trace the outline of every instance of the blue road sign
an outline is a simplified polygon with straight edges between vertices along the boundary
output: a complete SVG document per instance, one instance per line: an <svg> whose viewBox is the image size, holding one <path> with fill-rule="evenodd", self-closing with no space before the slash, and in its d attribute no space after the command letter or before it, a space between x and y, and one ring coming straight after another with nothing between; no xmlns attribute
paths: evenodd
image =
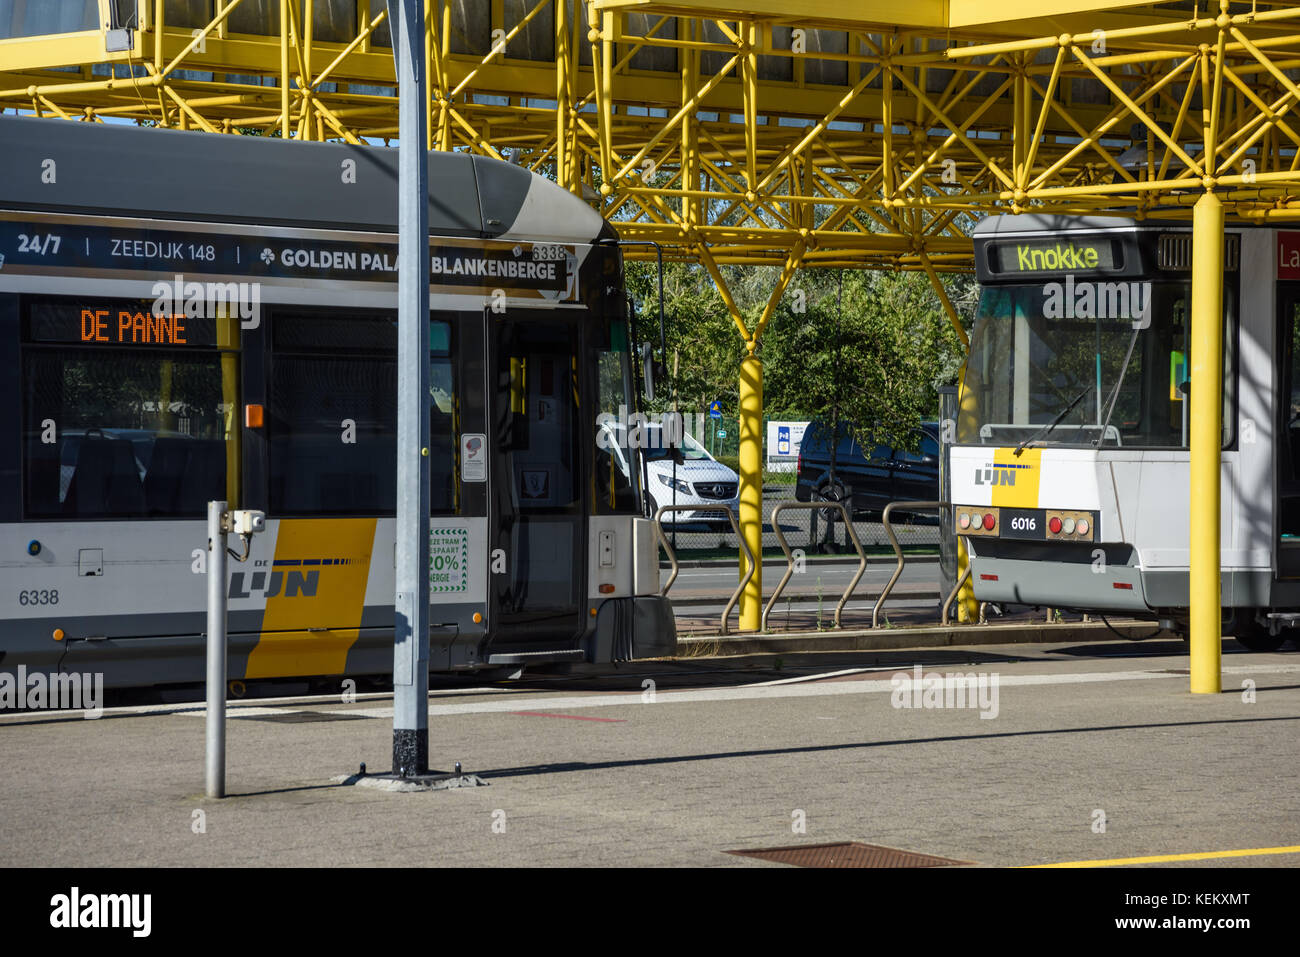
<svg viewBox="0 0 1300 957"><path fill-rule="evenodd" d="M709 418L720 419L722 416L720 402L715 400L715 401L711 403L709 410Z"/></svg>

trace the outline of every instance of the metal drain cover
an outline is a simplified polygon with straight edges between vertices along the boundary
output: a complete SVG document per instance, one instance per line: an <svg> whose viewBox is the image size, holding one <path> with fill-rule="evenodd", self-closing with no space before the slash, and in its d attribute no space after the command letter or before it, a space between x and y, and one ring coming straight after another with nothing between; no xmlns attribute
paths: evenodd
<svg viewBox="0 0 1300 957"><path fill-rule="evenodd" d="M911 868L968 865L974 862L949 859L892 848L855 842L836 843L750 850L732 850L725 853L741 856L753 857L794 866L821 868Z"/></svg>
<svg viewBox="0 0 1300 957"><path fill-rule="evenodd" d="M365 720L369 716L332 712L293 711L280 714L267 714L242 716L231 715L242 720L262 721L278 723L304 723L326 721L355 720Z"/></svg>

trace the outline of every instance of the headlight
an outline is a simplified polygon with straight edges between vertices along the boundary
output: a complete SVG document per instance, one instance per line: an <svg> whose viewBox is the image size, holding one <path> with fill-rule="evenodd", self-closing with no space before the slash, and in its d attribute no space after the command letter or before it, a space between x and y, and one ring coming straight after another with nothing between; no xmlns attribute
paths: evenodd
<svg viewBox="0 0 1300 957"><path fill-rule="evenodd" d="M690 487L689 483L684 480L674 479L670 475L660 474L658 477L661 483L687 495L693 494Z"/></svg>

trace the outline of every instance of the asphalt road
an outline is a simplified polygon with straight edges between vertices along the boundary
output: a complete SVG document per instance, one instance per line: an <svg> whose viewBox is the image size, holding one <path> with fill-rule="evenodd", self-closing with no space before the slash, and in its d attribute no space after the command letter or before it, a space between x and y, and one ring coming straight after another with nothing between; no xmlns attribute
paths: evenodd
<svg viewBox="0 0 1300 957"><path fill-rule="evenodd" d="M599 681L538 679L525 686L443 687L430 698L432 761L446 768L455 760L490 782L485 788L400 795L330 783L363 762L382 770L391 751L391 702L387 697L234 703L229 724L228 799L202 797L204 724L202 705L125 709L94 720L41 714L0 716L6 771L0 786L0 859L15 865L523 865L777 866L727 851L857 840L982 865L1036 865L1083 861L1164 866L1294 866L1300 862L1300 799L1296 786L1296 734L1300 727L1300 654L1224 653L1224 693L1192 696L1181 643L1156 642L786 655L783 668L770 658L642 663ZM918 665L926 675L972 674L986 693L970 707L934 706L891 680Z"/></svg>

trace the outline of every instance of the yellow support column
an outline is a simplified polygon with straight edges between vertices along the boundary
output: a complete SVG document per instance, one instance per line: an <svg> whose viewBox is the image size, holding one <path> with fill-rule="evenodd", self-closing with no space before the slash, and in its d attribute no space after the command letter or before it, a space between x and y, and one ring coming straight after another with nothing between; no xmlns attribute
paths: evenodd
<svg viewBox="0 0 1300 957"><path fill-rule="evenodd" d="M218 345L220 354L224 427L224 437L226 448L226 495L230 508L238 508L242 500L242 443L241 428L242 414L240 378L240 322L237 315L226 315L217 319Z"/></svg>
<svg viewBox="0 0 1300 957"><path fill-rule="evenodd" d="M1196 204L1194 211L1191 319L1190 463L1190 684L1192 693L1218 694L1221 690L1220 464L1222 441L1222 315L1224 211L1216 195L1207 192Z"/></svg>
<svg viewBox="0 0 1300 957"><path fill-rule="evenodd" d="M746 343L751 352L741 361L739 388L739 470L740 474L739 511L740 532L757 562L753 575L741 596L739 618L739 630L758 631L761 626L762 594L762 415L763 405L762 362L753 351L757 341L750 340ZM747 569L743 547L740 556L740 571L742 578Z"/></svg>
<svg viewBox="0 0 1300 957"><path fill-rule="evenodd" d="M957 434L966 435L972 434L978 426L976 403L972 394L965 387L968 360L963 362L958 375L958 413ZM978 622L979 603L975 597L972 581L968 581L958 590L957 607L957 621L964 623ZM969 566L969 557L966 539L958 535L958 552L957 577L959 581ZM969 351L968 340L965 345ZM957 328L962 331L958 322Z"/></svg>

